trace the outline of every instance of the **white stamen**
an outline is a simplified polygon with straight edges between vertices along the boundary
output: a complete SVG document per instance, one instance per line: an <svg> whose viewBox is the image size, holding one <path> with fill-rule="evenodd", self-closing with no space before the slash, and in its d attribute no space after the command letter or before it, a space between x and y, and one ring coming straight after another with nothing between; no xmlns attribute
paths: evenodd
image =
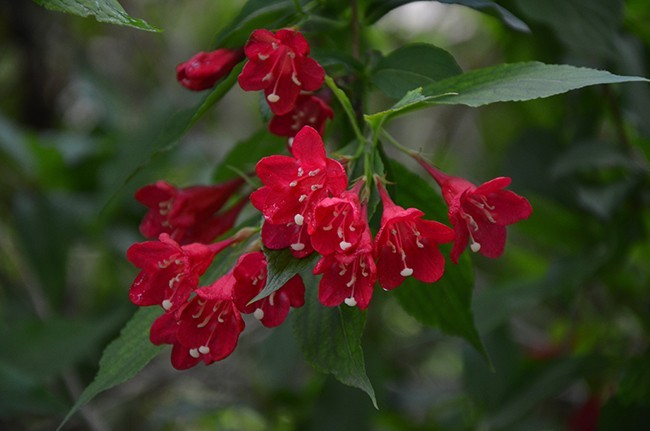
<svg viewBox="0 0 650 431"><path fill-rule="evenodd" d="M419 240L418 238L416 241L416 244L419 249L420 248L424 248L424 246Z"/></svg>
<svg viewBox="0 0 650 431"><path fill-rule="evenodd" d="M340 276L344 275L347 271L347 270L346 266L345 266L341 264L340 266L341 270L339 273L339 277Z"/></svg>
<svg viewBox="0 0 650 431"><path fill-rule="evenodd" d="M162 306L166 311L170 310L173 304L170 300L166 299L162 301Z"/></svg>
<svg viewBox="0 0 650 431"><path fill-rule="evenodd" d="M256 319L258 320L262 320L264 317L264 312L261 308L257 308L254 312L253 314Z"/></svg>
<svg viewBox="0 0 650 431"><path fill-rule="evenodd" d="M401 276L406 277L411 276L413 273L413 269L411 268L405 267L400 273Z"/></svg>
<svg viewBox="0 0 650 431"><path fill-rule="evenodd" d="M302 85L300 81L299 81L295 72L293 74L292 72L291 78L294 84L298 85L296 86L300 86Z"/></svg>
<svg viewBox="0 0 650 431"><path fill-rule="evenodd" d="M345 251L345 250L349 249L352 245L350 242L342 241L341 241L339 245L341 249Z"/></svg>
<svg viewBox="0 0 650 431"><path fill-rule="evenodd" d="M258 53L258 56L259 60L264 61L268 59L269 57L269 55L265 55L261 53Z"/></svg>
<svg viewBox="0 0 650 431"><path fill-rule="evenodd" d="M267 73L262 79L263 82L271 80L273 78L273 74L271 73Z"/></svg>
<svg viewBox="0 0 650 431"><path fill-rule="evenodd" d="M481 245L479 243L475 242L473 242L470 246L471 251L475 253L479 251L481 247Z"/></svg>
<svg viewBox="0 0 650 431"><path fill-rule="evenodd" d="M207 346L200 346L198 350L201 354L208 354L210 352L210 348Z"/></svg>
<svg viewBox="0 0 650 431"><path fill-rule="evenodd" d="M302 194L301 196L300 194L299 201L301 203L306 199L307 199L308 196L304 194Z"/></svg>
<svg viewBox="0 0 650 431"><path fill-rule="evenodd" d="M267 96L267 99L270 103L274 103L279 101L280 100L280 96L274 93L272 93Z"/></svg>
<svg viewBox="0 0 650 431"><path fill-rule="evenodd" d="M312 191L315 191L323 187L324 186L317 184L315 184L310 187Z"/></svg>
<svg viewBox="0 0 650 431"><path fill-rule="evenodd" d="M297 181L293 180L295 181L290 182L289 185L291 187L295 187L297 185Z"/></svg>
<svg viewBox="0 0 650 431"><path fill-rule="evenodd" d="M297 214L295 215L294 216L294 221L296 225L301 226L302 226L304 222L304 218L301 214Z"/></svg>
<svg viewBox="0 0 650 431"><path fill-rule="evenodd" d="M305 248L305 244L301 243L293 243L295 244L291 244L291 248L295 251L300 251L304 249Z"/></svg>
<svg viewBox="0 0 650 431"><path fill-rule="evenodd" d="M275 293L277 292L273 292L269 297L269 304L272 306L274 306L274 301Z"/></svg>
<svg viewBox="0 0 650 431"><path fill-rule="evenodd" d="M272 47L275 51L276 50L278 49L278 44L276 42L272 42Z"/></svg>
<svg viewBox="0 0 650 431"><path fill-rule="evenodd" d="M350 225L349 228L349 230L353 232L357 230L356 229L353 225Z"/></svg>
<svg viewBox="0 0 650 431"><path fill-rule="evenodd" d="M357 301L352 297L348 297L350 298L345 298L344 303L345 301L345 304L351 307L353 307L357 305Z"/></svg>
<svg viewBox="0 0 650 431"><path fill-rule="evenodd" d="M192 356L194 358L198 358L200 357L200 353L199 353L198 349L190 349L189 352L190 356Z"/></svg>
<svg viewBox="0 0 650 431"><path fill-rule="evenodd" d="M302 167L299 167L297 173L299 178L300 177L303 175L304 175L304 171Z"/></svg>
<svg viewBox="0 0 650 431"><path fill-rule="evenodd" d="M347 283L346 284L347 287L351 287L356 283L356 279L357 280L355 275L352 275L352 276L349 282Z"/></svg>
<svg viewBox="0 0 650 431"><path fill-rule="evenodd" d="M317 175L320 171L320 169L316 169L311 171L310 172L309 170L308 175L312 177Z"/></svg>
<svg viewBox="0 0 650 431"><path fill-rule="evenodd" d="M331 225L326 226L322 227L322 230L325 231L329 231L333 229L333 226Z"/></svg>

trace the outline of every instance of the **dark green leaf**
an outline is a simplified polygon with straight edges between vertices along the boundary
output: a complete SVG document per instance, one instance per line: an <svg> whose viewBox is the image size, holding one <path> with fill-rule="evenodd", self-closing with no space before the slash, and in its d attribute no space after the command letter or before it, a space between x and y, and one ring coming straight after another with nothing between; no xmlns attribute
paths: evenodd
<svg viewBox="0 0 650 431"><path fill-rule="evenodd" d="M524 15L535 21L548 25L565 45L584 55L586 53L612 58L618 53L618 37L624 13L624 0L547 0L543 1L535 0L516 0L515 3Z"/></svg>
<svg viewBox="0 0 650 431"><path fill-rule="evenodd" d="M59 427L59 430L77 410L91 400L98 394L132 378L162 350L162 346L154 346L149 340L149 329L152 323L160 314L160 309L156 306L146 308L140 308L122 330L118 338L112 341L105 350L100 361L98 372L93 382L84 390Z"/></svg>
<svg viewBox="0 0 650 431"><path fill-rule="evenodd" d="M113 24L127 26L148 31L160 32L161 30L149 24L143 20L134 18L129 16L117 0L32 0L36 3L48 9L80 16L85 17L93 15L98 21Z"/></svg>
<svg viewBox="0 0 650 431"><path fill-rule="evenodd" d="M281 250L276 250L264 249L264 253L267 261L267 280L264 289L255 297L250 301L251 303L268 296L279 289L298 273L311 266L318 255L314 253L301 259L294 258L289 248Z"/></svg>
<svg viewBox="0 0 650 431"><path fill-rule="evenodd" d="M295 22L298 16L295 9L295 2L291 0L248 0L244 5L238 15L232 20L231 24L221 31L216 38L216 46L226 46L239 47L243 46L250 35L255 30L261 28L271 29L271 30L288 26Z"/></svg>
<svg viewBox="0 0 650 431"><path fill-rule="evenodd" d="M31 320L17 324L7 325L0 333L2 337L4 348L0 353L0 361L4 362L34 379L40 381L56 376L86 357L96 349L100 348L103 340L124 318L124 314L119 312L99 319L50 319L45 322ZM56 361L51 360L56 357Z"/></svg>
<svg viewBox="0 0 650 431"><path fill-rule="evenodd" d="M506 9L492 1L486 0L435 0L440 3L449 4L457 4L469 7L498 17L508 26L516 30L524 32L529 32L530 30L526 24ZM390 11L400 6L416 1L417 0L375 0L370 2L366 10L366 20L370 23L375 22Z"/></svg>
<svg viewBox="0 0 650 431"><path fill-rule="evenodd" d="M357 308L351 308L346 306L334 307L324 307L318 300L317 282L311 274L303 274L307 288L304 306L293 311L293 331L298 344L305 357L314 367L323 372L332 374L341 382L347 385L361 389L370 397L376 408L377 406L374 390L366 374L364 359L361 343L361 338L365 324L366 315Z"/></svg>
<svg viewBox="0 0 650 431"><path fill-rule="evenodd" d="M548 97L592 85L642 81L650 81L645 78L633 76L621 76L612 74L606 71L565 65L550 65L536 62L506 64L475 70L451 77L408 93L389 110L366 116L366 120L376 122L378 118L386 118L403 114L410 111L438 104L460 104L476 107L498 102L517 101L524 101Z"/></svg>
<svg viewBox="0 0 650 431"><path fill-rule="evenodd" d="M478 350L487 360L487 355L475 326L471 306L474 280L470 256L465 252L457 265L447 263L443 277L435 284L426 284L412 278L407 279L402 285L393 291L403 309L423 324L433 327L437 327L449 334L462 337ZM447 221L447 209L440 196L427 182L394 160L390 161L391 181L395 182L394 198L396 203L405 207L416 207L425 212L427 218L440 221Z"/></svg>
<svg viewBox="0 0 650 431"><path fill-rule="evenodd" d="M566 65L552 65L535 62L525 62L494 66L469 72L429 85L423 89L423 94L435 98L431 102L435 104L462 104L475 107L497 102L514 101L523 101L547 97L592 85L640 81L650 81L645 78L633 76L621 76L612 74L606 71ZM443 95L447 93L456 93L452 95Z"/></svg>
<svg viewBox="0 0 650 431"><path fill-rule="evenodd" d="M282 151L286 144L286 139L274 136L270 134L265 130L260 130L248 138L237 143L226 155L217 167L213 175L213 181L218 182L227 181L240 172L247 174L254 172L255 164L263 157L278 153Z"/></svg>
<svg viewBox="0 0 650 431"><path fill-rule="evenodd" d="M390 97L398 99L403 97L409 91L461 73L463 72L452 56L447 51L430 44L419 43L404 46L395 50L382 59L377 66L371 78L372 82L383 92Z"/></svg>

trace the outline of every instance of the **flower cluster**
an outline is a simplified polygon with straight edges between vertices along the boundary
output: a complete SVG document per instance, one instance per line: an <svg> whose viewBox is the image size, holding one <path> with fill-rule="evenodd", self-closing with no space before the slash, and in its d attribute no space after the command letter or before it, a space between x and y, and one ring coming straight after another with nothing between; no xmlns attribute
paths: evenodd
<svg viewBox="0 0 650 431"><path fill-rule="evenodd" d="M367 163L361 176L347 162L328 157L322 137L327 119L334 117L325 93L313 94L324 84L325 70L311 57L309 44L297 30L283 29L276 32L256 29L242 50L218 50L208 54L202 53L177 68L179 82L194 90L209 88L245 57L246 61L237 82L245 91L262 91L273 115L268 128L273 134L289 137L289 155L274 154L257 161L255 173L261 185L249 195L241 192L246 183L241 177L217 185L176 188L162 181L141 188L135 198L149 209L140 226L141 233L150 240L133 245L127 252L128 259L141 270L130 288L130 300L138 306L160 305L164 313L153 323L149 337L154 344L172 344L172 366L181 369L221 360L232 353L246 324L242 315L251 315L267 328L283 324L291 308L303 306L307 287L296 273L283 285L266 288L268 264L258 242L253 240L231 269L203 287L200 280L219 253L259 232L263 246L269 250L287 249L296 260L317 252L319 259L311 271L320 277L317 300L327 308L344 304L364 310L369 306L376 283L386 291L393 290L410 278L433 284L445 274L445 259L439 245L453 242L449 259L456 264L466 247L493 259L503 254L507 226L530 216L532 208L526 199L506 189L511 179L500 176L477 187L465 179L448 175L430 165L418 154L409 152L438 184L449 211L450 227L438 221L424 219L424 212L415 207L405 208L394 203L385 185L385 173L372 171ZM242 209L248 202L263 215L262 227L245 228L230 237L216 241L233 227ZM376 187L381 203L381 220L371 227L368 201ZM361 152L375 150L359 141Z"/></svg>
<svg viewBox="0 0 650 431"><path fill-rule="evenodd" d="M333 118L334 112L328 104L328 94L316 94L310 93L320 89L324 82L325 72L321 65L309 56L310 46L302 34L292 29L283 29L274 33L268 30L261 29L253 32L243 49L232 50L223 48L209 53L200 52L186 62L180 63L177 67L177 80L187 88L196 91L209 89L220 79L225 76L244 58L248 60L238 78L239 86L246 91L264 91L266 101L274 116L269 124L269 131L275 135L290 137L295 136L302 127L308 125L323 134L326 121Z"/></svg>

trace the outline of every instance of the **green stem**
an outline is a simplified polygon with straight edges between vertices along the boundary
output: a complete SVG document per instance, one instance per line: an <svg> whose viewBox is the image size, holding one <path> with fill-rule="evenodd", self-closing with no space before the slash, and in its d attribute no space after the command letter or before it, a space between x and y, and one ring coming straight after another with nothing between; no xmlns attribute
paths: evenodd
<svg viewBox="0 0 650 431"><path fill-rule="evenodd" d="M386 131L382 130L382 134L386 141L400 151L412 157L417 155L419 153L407 147L406 147L401 144Z"/></svg>
<svg viewBox="0 0 650 431"><path fill-rule="evenodd" d="M332 78L328 75L325 75L325 82L327 86L328 86L335 96L343 108L349 120L354 132L357 139L361 146L366 141L357 123L355 115L350 101L346 94L338 87Z"/></svg>

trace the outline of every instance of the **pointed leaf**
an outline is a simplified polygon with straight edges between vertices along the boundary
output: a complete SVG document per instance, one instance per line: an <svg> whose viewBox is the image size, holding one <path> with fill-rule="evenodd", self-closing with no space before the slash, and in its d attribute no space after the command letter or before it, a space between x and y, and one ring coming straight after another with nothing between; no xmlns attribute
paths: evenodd
<svg viewBox="0 0 650 431"><path fill-rule="evenodd" d="M163 347L153 345L149 340L149 329L152 323L160 314L160 310L157 306L139 309L121 331L119 337L110 343L105 350L100 361L98 372L94 380L82 393L79 398L63 420L58 429L62 427L74 413L100 393L126 381L133 377L159 353Z"/></svg>
<svg viewBox="0 0 650 431"><path fill-rule="evenodd" d="M285 284L294 276L305 269L312 266L314 261L318 256L316 252L301 259L295 258L291 253L290 249L276 250L264 249L264 252L267 262L267 279L265 287L257 296L252 299L249 303L265 298L281 288Z"/></svg>
<svg viewBox="0 0 650 431"><path fill-rule="evenodd" d="M85 17L92 15L100 22L126 26L148 31L159 32L163 30L152 26L143 20L134 18L128 15L124 9L117 0L32 0L36 3L50 10L62 12Z"/></svg>
<svg viewBox="0 0 650 431"><path fill-rule="evenodd" d="M351 308L346 306L334 307L325 307L319 303L315 277L304 275L307 287L304 307L293 310L293 331L297 342L306 359L317 369L323 372L333 374L335 378L346 385L358 388L365 392L371 398L373 405L377 407L374 390L366 374L364 357L361 345L361 338L366 319L366 314L357 308Z"/></svg>
<svg viewBox="0 0 650 431"><path fill-rule="evenodd" d="M460 104L476 107L498 102L517 101L524 101L548 97L592 85L629 82L650 81L644 77L615 75L606 71L566 65L552 65L535 62L523 62L495 66L476 70L454 76L424 87L421 92L414 90L388 110L368 117L400 115L415 109L419 109L438 104Z"/></svg>

